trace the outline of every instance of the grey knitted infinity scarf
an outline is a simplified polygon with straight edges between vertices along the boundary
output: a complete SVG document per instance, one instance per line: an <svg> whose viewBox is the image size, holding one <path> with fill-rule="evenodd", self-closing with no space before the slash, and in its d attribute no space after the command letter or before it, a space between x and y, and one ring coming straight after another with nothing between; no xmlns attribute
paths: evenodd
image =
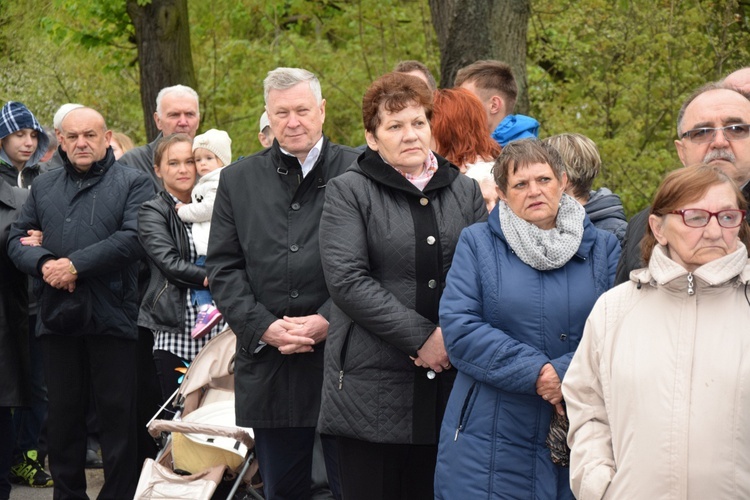
<svg viewBox="0 0 750 500"><path fill-rule="evenodd" d="M567 194L563 194L557 216L555 228L547 230L541 229L517 216L504 201L498 201L499 217L501 228L510 247L523 262L540 271L560 268L568 262L578 249L582 240L585 209L575 200Z"/></svg>

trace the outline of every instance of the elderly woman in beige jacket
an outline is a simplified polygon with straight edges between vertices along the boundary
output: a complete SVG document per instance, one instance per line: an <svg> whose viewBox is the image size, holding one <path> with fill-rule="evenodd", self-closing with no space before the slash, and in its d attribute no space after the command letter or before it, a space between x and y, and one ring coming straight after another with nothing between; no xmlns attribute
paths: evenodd
<svg viewBox="0 0 750 500"><path fill-rule="evenodd" d="M571 486L578 500L606 498L672 498L677 499L750 498L750 270L746 245L749 229L744 217L746 203L739 189L726 175L711 166L701 165L674 171L665 178L656 195L642 247L648 268L632 272L630 281L601 296L587 321L582 341L562 384L570 420Z"/></svg>

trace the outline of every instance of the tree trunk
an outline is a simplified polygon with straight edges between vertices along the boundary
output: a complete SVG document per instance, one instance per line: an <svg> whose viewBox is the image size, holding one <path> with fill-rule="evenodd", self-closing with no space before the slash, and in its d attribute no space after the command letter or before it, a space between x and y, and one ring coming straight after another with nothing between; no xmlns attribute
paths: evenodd
<svg viewBox="0 0 750 500"><path fill-rule="evenodd" d="M452 86L457 72L460 68L481 59L493 59L503 61L510 65L513 70L519 89L515 112L524 114L528 112L529 104L527 93L526 61L528 20L530 16L530 0L429 0L430 9L439 44L441 56L441 86L445 88Z"/></svg>
<svg viewBox="0 0 750 500"><path fill-rule="evenodd" d="M148 142L152 141L159 134L153 119L156 108L156 96L162 88L178 84L187 85L197 90L190 45L190 36L187 0L152 0L144 5L139 5L138 0L127 0L127 11L134 25L139 62L141 102L144 115L144 121Z"/></svg>

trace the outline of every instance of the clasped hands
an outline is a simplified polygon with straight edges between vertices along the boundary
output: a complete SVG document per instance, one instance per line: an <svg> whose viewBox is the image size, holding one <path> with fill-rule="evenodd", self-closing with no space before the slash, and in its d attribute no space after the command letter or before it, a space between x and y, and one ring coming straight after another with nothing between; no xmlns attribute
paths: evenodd
<svg viewBox="0 0 750 500"><path fill-rule="evenodd" d="M67 258L62 258L58 259L51 259L45 262L42 268L42 276L44 281L51 286L58 289L66 289L70 292L74 292L76 285L77 275L70 272L70 260Z"/></svg>
<svg viewBox="0 0 750 500"><path fill-rule="evenodd" d="M441 327L437 327L417 352L417 357L411 357L415 365L420 367L432 369L434 372L439 373L452 367L444 344Z"/></svg>
<svg viewBox="0 0 750 500"><path fill-rule="evenodd" d="M314 352L313 346L326 339L328 331L328 321L322 316L317 314L307 316L295 317L286 316L273 322L264 333L261 340L267 344L277 348L284 355L292 354Z"/></svg>
<svg viewBox="0 0 750 500"><path fill-rule="evenodd" d="M47 260L43 265L41 270L43 280L52 287L59 289L66 289L70 292L74 292L77 275L70 272L70 267L71 261L67 258ZM21 245L34 247L41 246L43 241L43 232L38 230L27 230L28 236L20 238Z"/></svg>
<svg viewBox="0 0 750 500"><path fill-rule="evenodd" d="M536 382L536 387L537 393L546 401L553 405L558 413L563 415L564 411L562 404L563 397L561 389L561 382L552 364L546 363L541 369Z"/></svg>

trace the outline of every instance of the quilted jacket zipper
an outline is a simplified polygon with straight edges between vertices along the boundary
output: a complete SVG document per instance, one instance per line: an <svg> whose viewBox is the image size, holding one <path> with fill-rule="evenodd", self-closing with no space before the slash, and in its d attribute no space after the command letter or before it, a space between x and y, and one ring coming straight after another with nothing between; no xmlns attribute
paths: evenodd
<svg viewBox="0 0 750 500"><path fill-rule="evenodd" d="M460 415L459 422L455 432L454 438L454 442L457 441L460 431L464 428L470 412L468 411L473 394L476 388L476 381L470 387L464 402L462 408Z"/></svg>
<svg viewBox="0 0 750 500"><path fill-rule="evenodd" d="M351 322L344 340L340 354L340 363L339 382L338 389L341 390L343 389L344 370L344 365L349 343L350 337L352 332L355 325L354 321Z"/></svg>
<svg viewBox="0 0 750 500"><path fill-rule="evenodd" d="M96 203L96 193L92 193L92 203L91 212L90 225L94 225L94 219Z"/></svg>

